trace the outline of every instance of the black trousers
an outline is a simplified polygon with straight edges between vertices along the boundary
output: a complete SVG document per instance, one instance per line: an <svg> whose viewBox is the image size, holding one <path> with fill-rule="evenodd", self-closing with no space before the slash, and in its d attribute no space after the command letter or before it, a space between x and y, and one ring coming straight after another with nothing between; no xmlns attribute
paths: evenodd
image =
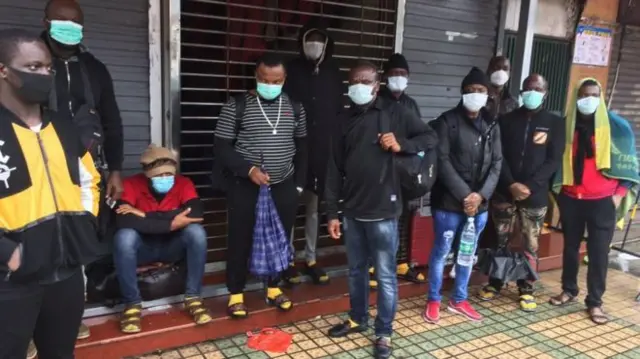
<svg viewBox="0 0 640 359"><path fill-rule="evenodd" d="M32 338L38 350L38 359L74 359L74 349L84 309L84 283L82 274L79 268L74 275L67 279L53 284L45 285L34 284L24 285L15 284L4 280L0 281L0 359L24 359L29 343Z"/></svg>
<svg viewBox="0 0 640 359"><path fill-rule="evenodd" d="M578 295L579 291L577 280L579 265L579 250L586 228L588 233L587 244L587 251L589 259L587 277L587 296L584 303L590 308L602 306L602 297L606 289L606 279L608 267L608 260L609 248L614 234L616 221L615 206L611 197L597 200L585 200L575 199L562 194L558 198L562 228L564 239L562 285L563 291L573 295Z"/></svg>
<svg viewBox="0 0 640 359"><path fill-rule="evenodd" d="M249 272L248 267L248 262L250 258L253 242L253 236L255 221L255 212L259 188L249 180L236 178L231 184L227 193L228 217L228 233L226 277L228 290L232 294L238 294L243 292ZM271 194L288 239L295 220L298 204L298 193L292 177L282 182L271 186ZM268 281L268 287L276 287L281 277L277 276Z"/></svg>

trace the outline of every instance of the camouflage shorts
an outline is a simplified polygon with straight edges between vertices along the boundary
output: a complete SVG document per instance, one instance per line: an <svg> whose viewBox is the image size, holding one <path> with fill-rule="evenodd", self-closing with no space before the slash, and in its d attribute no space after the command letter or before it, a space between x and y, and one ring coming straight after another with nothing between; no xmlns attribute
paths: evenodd
<svg viewBox="0 0 640 359"><path fill-rule="evenodd" d="M539 245L539 237L544 224L547 207L535 208L522 208L509 204L500 203L492 205L492 216L496 229L499 246L505 246L509 244L510 239L520 233L521 235L527 256L531 259L537 258L537 253Z"/></svg>

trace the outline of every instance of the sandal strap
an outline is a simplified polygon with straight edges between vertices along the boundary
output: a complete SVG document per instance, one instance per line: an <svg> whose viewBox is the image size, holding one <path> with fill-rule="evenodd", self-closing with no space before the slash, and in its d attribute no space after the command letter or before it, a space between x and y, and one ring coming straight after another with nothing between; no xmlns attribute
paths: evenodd
<svg viewBox="0 0 640 359"><path fill-rule="evenodd" d="M284 304L288 302L291 303L291 300L283 293L281 293L274 298L272 299L273 303L280 307Z"/></svg>
<svg viewBox="0 0 640 359"><path fill-rule="evenodd" d="M247 308L245 304L243 303L235 303L235 304L228 306L227 309L228 313L232 314L237 312L241 312L242 311L247 312Z"/></svg>

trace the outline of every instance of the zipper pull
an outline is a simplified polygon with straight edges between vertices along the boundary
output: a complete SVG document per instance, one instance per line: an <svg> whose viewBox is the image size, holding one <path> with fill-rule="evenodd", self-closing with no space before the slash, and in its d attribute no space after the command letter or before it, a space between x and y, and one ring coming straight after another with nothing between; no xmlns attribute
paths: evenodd
<svg viewBox="0 0 640 359"><path fill-rule="evenodd" d="M4 279L5 282L8 282L9 281L11 276L13 272L10 270L9 269Z"/></svg>

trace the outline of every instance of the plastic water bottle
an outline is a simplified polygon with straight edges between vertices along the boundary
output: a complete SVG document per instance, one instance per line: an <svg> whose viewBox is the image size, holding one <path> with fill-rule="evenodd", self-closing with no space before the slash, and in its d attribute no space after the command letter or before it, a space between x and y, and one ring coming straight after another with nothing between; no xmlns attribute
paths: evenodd
<svg viewBox="0 0 640 359"><path fill-rule="evenodd" d="M467 222L464 227L461 234L459 247L457 259L457 265L468 267L473 266L474 262L474 255L476 231L473 217L468 217Z"/></svg>

